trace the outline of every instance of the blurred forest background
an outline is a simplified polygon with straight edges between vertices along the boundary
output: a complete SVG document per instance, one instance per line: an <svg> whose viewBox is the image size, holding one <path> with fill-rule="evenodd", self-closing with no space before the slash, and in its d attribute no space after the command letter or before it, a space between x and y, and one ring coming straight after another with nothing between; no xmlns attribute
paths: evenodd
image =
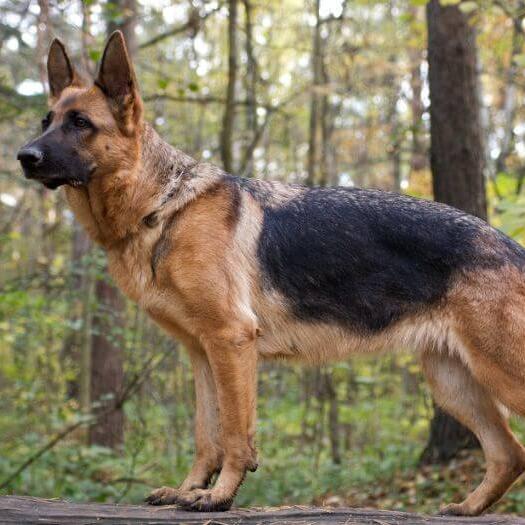
<svg viewBox="0 0 525 525"><path fill-rule="evenodd" d="M91 245L67 208L62 191L52 192L25 181L15 159L16 150L37 133L46 110L46 53L52 37L60 36L83 71L93 74L108 32L122 28L135 62L148 118L167 141L196 157L208 159L239 175L314 184L377 187L445 201L484 217L520 242L525 241L525 109L524 1L375 0L0 0L0 492L83 500L139 502L152 488L181 482L192 457L193 384L189 364L182 349L151 324L140 309L123 299L107 277L103 253ZM236 502L241 505L276 505L286 503L342 504L435 511L441 502L462 497L482 476L482 456L467 432L434 407L415 358L402 350L396 354L326 366L318 370L275 363L261 365L258 439L262 466L248 477ZM516 487L497 510L525 511L525 492ZM522 439L525 425L512 421Z"/></svg>

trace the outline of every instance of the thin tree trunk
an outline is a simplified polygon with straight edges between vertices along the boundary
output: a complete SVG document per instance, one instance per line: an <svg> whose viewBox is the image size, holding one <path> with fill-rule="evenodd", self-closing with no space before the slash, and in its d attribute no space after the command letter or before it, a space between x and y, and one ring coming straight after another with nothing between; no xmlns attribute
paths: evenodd
<svg viewBox="0 0 525 525"><path fill-rule="evenodd" d="M119 30L123 33L130 56L132 57L136 54L137 46L136 28L138 16L137 5L137 0L108 0L108 10L109 8L107 27L107 31L108 37L114 30ZM117 12L118 16L113 15Z"/></svg>
<svg viewBox="0 0 525 525"><path fill-rule="evenodd" d="M397 84L397 80L393 73L387 77L392 90L389 103L390 105L388 119L390 126L390 154L392 165L392 190L396 192L401 192L401 181L402 175L401 171L402 127L397 107L400 93ZM390 60L395 71L395 57L391 55Z"/></svg>
<svg viewBox="0 0 525 525"><path fill-rule="evenodd" d="M315 0L315 9L316 23L313 34L312 57L312 83L309 124L309 141L307 175L306 185L315 185L319 180L319 162L320 150L319 146L321 130L320 122L321 104L319 90L322 80L322 41L321 30L320 7L320 0Z"/></svg>
<svg viewBox="0 0 525 525"><path fill-rule="evenodd" d="M79 330L76 326L86 327L86 312L89 308L90 299L86 297L89 293L90 279L85 257L91 248L91 244L87 235L82 227L75 221L73 225L71 268L71 275L72 305L70 312L69 322L73 327L65 337L62 352L62 357L65 362L83 363L84 338L85 334L84 330ZM85 374L89 379L89 369L80 366L79 375L69 380L67 384L67 396L71 399L82 399L80 384L87 384L90 380L83 381L81 377ZM80 406L85 410L89 405L89 392L84 398L88 401Z"/></svg>
<svg viewBox="0 0 525 525"><path fill-rule="evenodd" d="M420 47L410 47L409 54L409 59L411 64L410 77L410 83L412 94L410 102L412 124L411 122L412 141L411 146L410 169L410 176L413 172L417 172L426 168L429 162L427 148L424 139L424 135L425 129L423 121L423 117L425 109L422 97L423 85L423 80L421 71L421 67L424 59ZM419 22L419 17L420 9L413 5L410 11L415 20Z"/></svg>
<svg viewBox="0 0 525 525"><path fill-rule="evenodd" d="M237 29L238 7L238 0L229 0L228 41L228 77L226 101L224 111L221 135L221 156L224 169L228 172L234 172L233 145L233 136L235 121L235 93L237 78L237 70L238 66L237 61L238 52L237 47Z"/></svg>
<svg viewBox="0 0 525 525"><path fill-rule="evenodd" d="M38 20L37 27L37 41L38 63L39 77L43 87L44 93L48 94L47 73L46 61L50 27L49 22L49 0L38 0L39 12L37 20Z"/></svg>
<svg viewBox="0 0 525 525"><path fill-rule="evenodd" d="M255 148L250 149L250 145L255 142L256 137L260 132L258 128L257 117L257 66L254 54L253 45L253 30L252 9L251 0L243 0L245 15L245 30L246 34L245 41L245 48L247 60L246 71L246 98L247 102L246 115L246 137L247 135L246 146L247 150L246 167L243 171L242 175L249 177L253 175L253 151Z"/></svg>
<svg viewBox="0 0 525 525"><path fill-rule="evenodd" d="M441 6L438 0L431 0L427 6L429 79L431 103L431 162L434 196L436 200L452 205L485 219L487 215L484 173L484 155L482 131L480 120L480 109L475 32L466 15L456 6ZM470 431L440 409L436 409L427 446L422 455L422 462L443 462L453 457L462 449L478 445L477 440Z"/></svg>
<svg viewBox="0 0 525 525"><path fill-rule="evenodd" d="M411 103L411 110L412 124L411 128L412 134L412 139L410 163L410 168L411 172L415 172L423 170L427 165L428 161L427 154L423 138L423 122L424 106L422 100L422 91L421 62L421 57L419 51L411 53L411 62L414 64L411 70L410 82L412 94Z"/></svg>
<svg viewBox="0 0 525 525"><path fill-rule="evenodd" d="M340 436L339 409L339 405L336 386L330 367L324 370L324 391L325 397L329 405L328 410L328 427L331 451L332 462L337 465L341 464L342 460L341 458L340 443L341 441Z"/></svg>
<svg viewBox="0 0 525 525"><path fill-rule="evenodd" d="M90 47L96 42L91 33L91 3L87 2L84 0L79 0L79 5L82 15L82 31L81 35L82 41L82 67L88 74L93 75L95 71L95 65L89 53Z"/></svg>
<svg viewBox="0 0 525 525"><path fill-rule="evenodd" d="M320 119L321 127L321 141L320 178L318 182L320 186L328 186L338 183L331 144L332 135L334 130L334 108L325 90L321 97ZM329 85L330 80L327 68L322 55L321 57L321 68L322 82L325 87Z"/></svg>
<svg viewBox="0 0 525 525"><path fill-rule="evenodd" d="M513 21L512 45L510 61L506 74L504 90L502 123L503 135L500 145L500 152L496 161L496 174L506 170L506 160L511 153L514 146L514 135L513 131L517 108L517 91L516 80L519 70L515 57L521 53L523 46L523 31L521 26L523 19L523 15Z"/></svg>
<svg viewBox="0 0 525 525"><path fill-rule="evenodd" d="M122 391L124 379L123 368L123 355L119 338L115 328L121 325L124 302L116 288L105 279L99 279L95 286L95 294L98 302L92 325L91 378L90 386L92 409L94 413L107 411L118 399ZM89 438L90 443L115 449L121 447L123 443L124 415L122 407L110 412L98 420L96 425L90 427Z"/></svg>

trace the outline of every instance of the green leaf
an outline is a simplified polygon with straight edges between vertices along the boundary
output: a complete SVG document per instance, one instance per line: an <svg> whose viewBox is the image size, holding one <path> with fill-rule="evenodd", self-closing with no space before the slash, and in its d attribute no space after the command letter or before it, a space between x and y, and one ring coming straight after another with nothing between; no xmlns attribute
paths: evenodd
<svg viewBox="0 0 525 525"><path fill-rule="evenodd" d="M199 89L199 85L194 82L192 82L188 84L188 89L193 92L197 92Z"/></svg>
<svg viewBox="0 0 525 525"><path fill-rule="evenodd" d="M96 62L100 59L101 55L101 51L99 50L94 49L90 49L88 53L91 60L92 60Z"/></svg>

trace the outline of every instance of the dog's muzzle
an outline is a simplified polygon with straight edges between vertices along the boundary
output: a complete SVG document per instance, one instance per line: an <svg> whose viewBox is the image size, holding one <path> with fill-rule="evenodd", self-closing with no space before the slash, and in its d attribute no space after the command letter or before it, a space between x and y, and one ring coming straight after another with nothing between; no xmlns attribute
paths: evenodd
<svg viewBox="0 0 525 525"><path fill-rule="evenodd" d="M17 160L20 161L26 175L26 177L31 178L32 169L33 170L42 164L44 156L44 154L41 150L34 147L24 147L20 149L17 155Z"/></svg>

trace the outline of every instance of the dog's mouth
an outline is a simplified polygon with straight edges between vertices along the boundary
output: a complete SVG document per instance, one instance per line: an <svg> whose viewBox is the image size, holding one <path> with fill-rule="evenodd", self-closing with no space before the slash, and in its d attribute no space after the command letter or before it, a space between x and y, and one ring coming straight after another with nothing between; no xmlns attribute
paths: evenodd
<svg viewBox="0 0 525 525"><path fill-rule="evenodd" d="M52 173L43 173L36 170L28 170L24 169L24 174L27 179L34 180L42 184L47 188L51 190L54 190L63 185L68 185L74 188L79 188L87 185L95 169L93 166L85 176L72 177L70 176L67 177Z"/></svg>
<svg viewBox="0 0 525 525"><path fill-rule="evenodd" d="M84 185L87 183L84 181L79 179L62 177L53 175L26 174L26 178L33 180L42 184L49 189L54 190L61 186L65 185L69 185L76 188Z"/></svg>

